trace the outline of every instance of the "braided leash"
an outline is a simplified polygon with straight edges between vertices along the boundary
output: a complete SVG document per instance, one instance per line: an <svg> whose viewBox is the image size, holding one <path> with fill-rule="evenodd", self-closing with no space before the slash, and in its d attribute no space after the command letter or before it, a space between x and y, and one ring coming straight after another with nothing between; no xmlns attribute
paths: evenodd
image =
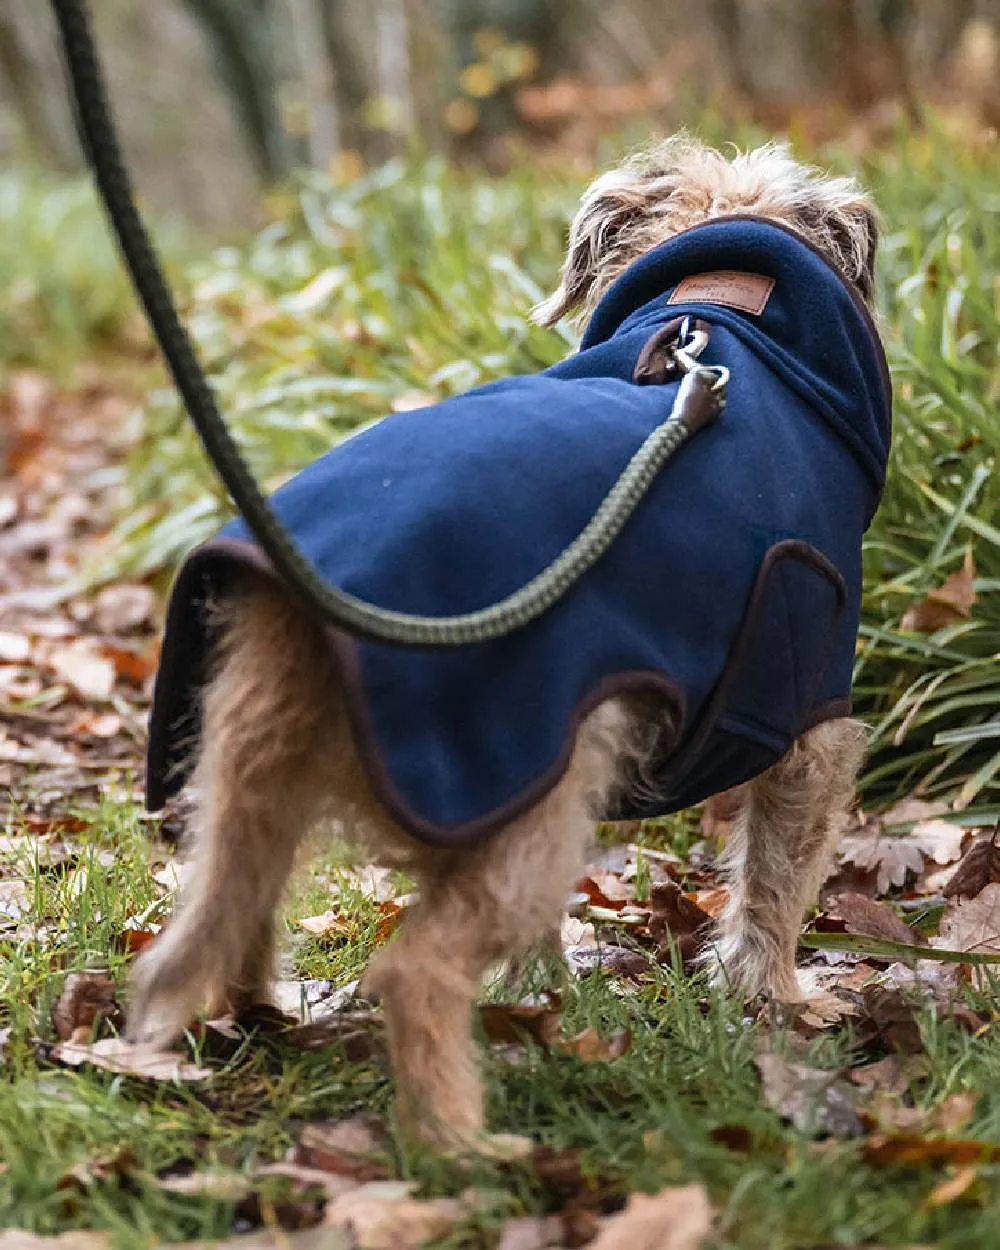
<svg viewBox="0 0 1000 1250"><path fill-rule="evenodd" d="M178 315L154 247L136 206L131 180L122 157L84 0L52 0L74 99L81 140L131 278L174 381L207 454L247 524L279 576L314 611L332 623L367 639L413 646L460 646L498 638L521 628L553 606L609 548L662 469L693 432L715 419L724 408L728 372L723 368L697 364L697 346L682 329L670 353L682 379L669 417L641 444L584 529L545 569L508 597L474 612L445 617L416 615L380 608L326 582L298 549L261 490L225 424L189 336Z"/></svg>

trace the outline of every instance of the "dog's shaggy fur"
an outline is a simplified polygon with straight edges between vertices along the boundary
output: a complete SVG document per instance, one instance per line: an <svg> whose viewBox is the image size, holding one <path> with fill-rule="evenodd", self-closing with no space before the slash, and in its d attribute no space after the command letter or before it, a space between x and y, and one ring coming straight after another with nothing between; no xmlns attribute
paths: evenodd
<svg viewBox="0 0 1000 1250"><path fill-rule="evenodd" d="M135 967L130 1014L131 1037L163 1042L177 1035L200 1006L237 1008L267 996L273 955L273 918L302 839L317 823L332 821L380 861L405 865L420 881L420 900L406 915L399 937L377 955L365 982L384 1002L401 1124L414 1135L444 1147L482 1142L482 1093L469 1019L479 980L491 963L524 954L559 925L566 895L581 871L594 820L619 786L643 772L643 759L656 735L643 706L617 697L598 706L580 727L570 765L558 785L532 810L479 844L448 851L423 846L397 827L375 800L352 741L334 662L319 627L264 578L250 574L217 610L214 674L203 693L201 748L191 786L193 871L177 915ZM547 323L577 309L586 314L629 263L676 233L716 216L744 213L770 218L802 233L871 300L876 233L874 209L853 181L824 177L794 162L785 149L774 145L729 159L688 139L668 141L595 181L575 219L559 289L535 314ZM783 759L754 781L724 857L732 898L720 919L713 955L717 980L750 996L761 991L781 1001L802 997L794 965L797 932L820 881L852 797L864 739L857 723L839 719L808 730Z"/></svg>

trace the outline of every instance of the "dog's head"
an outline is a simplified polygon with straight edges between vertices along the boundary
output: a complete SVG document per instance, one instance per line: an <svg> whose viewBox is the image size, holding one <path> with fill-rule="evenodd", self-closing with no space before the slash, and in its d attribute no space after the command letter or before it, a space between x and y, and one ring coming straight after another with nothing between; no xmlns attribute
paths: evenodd
<svg viewBox="0 0 1000 1250"><path fill-rule="evenodd" d="M878 242L878 220L873 203L853 179L826 175L793 159L786 145L770 144L730 158L684 135L657 143L591 183L571 226L568 249L558 289L533 311L536 321L549 326L571 311L586 320L613 281L636 259L680 232L715 217L743 214L771 219L799 232L854 284L869 307L873 305L875 256Z"/></svg>

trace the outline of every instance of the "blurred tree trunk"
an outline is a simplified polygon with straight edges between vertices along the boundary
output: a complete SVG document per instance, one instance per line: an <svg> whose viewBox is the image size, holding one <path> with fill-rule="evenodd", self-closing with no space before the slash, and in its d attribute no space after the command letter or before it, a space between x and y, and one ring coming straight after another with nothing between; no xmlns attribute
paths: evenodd
<svg viewBox="0 0 1000 1250"><path fill-rule="evenodd" d="M341 142L345 146L365 153L367 144L364 110L369 96L372 73L370 50L371 46L370 13L366 5L356 0L324 0L322 14L327 54L333 67L333 80L340 120Z"/></svg>
<svg viewBox="0 0 1000 1250"><path fill-rule="evenodd" d="M286 0L300 76L306 118L308 158L313 168L328 169L341 150L341 129L332 66L326 50L322 0Z"/></svg>
<svg viewBox="0 0 1000 1250"><path fill-rule="evenodd" d="M183 0L203 27L216 52L220 76L230 95L258 171L263 181L273 181L288 171L293 156L282 125L278 107L278 58L276 54L273 15L270 0Z"/></svg>
<svg viewBox="0 0 1000 1250"><path fill-rule="evenodd" d="M414 105L412 91L412 69L409 44L410 26L406 0L378 0L375 27L377 95L384 115L381 119L386 133L395 137L392 146L399 147L398 138L412 134L414 123Z"/></svg>
<svg viewBox="0 0 1000 1250"><path fill-rule="evenodd" d="M43 162L58 170L67 171L80 165L79 151L64 127L60 126L52 110L52 91L46 91L45 76L38 74L38 66L25 42L12 10L0 9L0 70L8 86L14 102L25 124L25 133L29 146Z"/></svg>

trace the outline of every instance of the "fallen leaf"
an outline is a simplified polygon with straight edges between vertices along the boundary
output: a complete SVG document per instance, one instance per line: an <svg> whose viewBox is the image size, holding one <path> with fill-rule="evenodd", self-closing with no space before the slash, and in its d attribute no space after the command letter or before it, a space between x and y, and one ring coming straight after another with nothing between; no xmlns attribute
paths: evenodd
<svg viewBox="0 0 1000 1250"><path fill-rule="evenodd" d="M27 660L31 654L31 646L30 639L22 634L0 631L0 663L20 663Z"/></svg>
<svg viewBox="0 0 1000 1250"><path fill-rule="evenodd" d="M941 1166L950 1164L959 1167L1000 1159L1000 1147L989 1143L970 1139L954 1139L927 1137L920 1133L876 1133L864 1141L863 1156L871 1166Z"/></svg>
<svg viewBox="0 0 1000 1250"><path fill-rule="evenodd" d="M966 832L960 824L935 818L918 822L907 836L909 840L921 850L926 857L941 865L950 863L958 859L961 855Z"/></svg>
<svg viewBox="0 0 1000 1250"><path fill-rule="evenodd" d="M62 680L68 683L84 698L103 701L109 699L114 689L116 674L114 662L95 651L92 643L86 639L80 639L64 647L53 648L47 655L47 666Z"/></svg>
<svg viewBox="0 0 1000 1250"><path fill-rule="evenodd" d="M95 1023L100 1019L121 1020L121 1009L117 1001L114 983L106 971L70 973L57 1001L52 1010L52 1020L59 1038L66 1042L82 1031L86 1035L91 1034Z"/></svg>
<svg viewBox="0 0 1000 1250"><path fill-rule="evenodd" d="M323 913L315 916L298 919L299 926L316 937L343 936L353 934L356 928L354 922L344 917L339 909L331 909Z"/></svg>
<svg viewBox="0 0 1000 1250"><path fill-rule="evenodd" d="M938 935L930 941L932 947L982 954L997 954L1000 950L1000 883L990 883L974 898L949 904L942 919ZM981 988L989 987L989 974L978 968L973 972L973 980Z"/></svg>
<svg viewBox="0 0 1000 1250"><path fill-rule="evenodd" d="M150 1183L163 1191L186 1196L201 1197L225 1201L237 1202L246 1197L252 1190L252 1179L244 1173L213 1171L198 1171L192 1170L177 1174L160 1175L150 1179Z"/></svg>
<svg viewBox="0 0 1000 1250"><path fill-rule="evenodd" d="M100 633L108 635L122 635L151 624L156 605L156 595L152 588L142 584L118 583L104 587L98 594L94 606L94 622Z"/></svg>
<svg viewBox="0 0 1000 1250"><path fill-rule="evenodd" d="M509 1220L504 1226L497 1250L547 1250L551 1247L557 1247L563 1244L563 1220L557 1216L529 1216Z"/></svg>
<svg viewBox="0 0 1000 1250"><path fill-rule="evenodd" d="M850 1080L864 1089L879 1093L889 1094L898 1097L904 1095L910 1088L910 1079L897 1057L890 1055L874 1063L849 1070L847 1075Z"/></svg>
<svg viewBox="0 0 1000 1250"><path fill-rule="evenodd" d="M590 1250L698 1250L711 1231L712 1212L704 1185L693 1184L681 1187L669 1187L652 1196L639 1193L631 1194L625 1210L604 1220L600 1232L590 1244Z"/></svg>
<svg viewBox="0 0 1000 1250"><path fill-rule="evenodd" d="M840 846L840 856L843 861L854 864L863 870L875 870L877 874L877 891L884 894L893 886L901 887L905 884L908 873L919 874L924 867L924 851L906 835L892 836L882 835L876 826L843 837Z"/></svg>
<svg viewBox="0 0 1000 1250"><path fill-rule="evenodd" d="M576 891L587 895L591 905L618 911L625 903L634 899L634 890L612 872L596 870L576 883Z"/></svg>
<svg viewBox="0 0 1000 1250"><path fill-rule="evenodd" d="M198 1082L213 1076L211 1070L192 1063L179 1053L160 1050L148 1044L133 1044L117 1038L109 1038L90 1044L66 1042L45 1049L45 1057L60 1064L71 1067L90 1065L109 1072L161 1081Z"/></svg>
<svg viewBox="0 0 1000 1250"><path fill-rule="evenodd" d="M911 1054L921 1054L924 1050L914 1003L898 989L874 985L863 992L865 1019L860 1031L862 1038L867 1046L876 1040L884 1049Z"/></svg>
<svg viewBox="0 0 1000 1250"><path fill-rule="evenodd" d="M565 948L564 953L569 970L580 977L585 977L599 970L607 974L629 979L637 977L650 969L650 958L641 951L613 944L596 944L572 946Z"/></svg>
<svg viewBox="0 0 1000 1250"><path fill-rule="evenodd" d="M904 614L900 625L903 630L928 634L968 619L976 601L975 580L976 571L971 547L966 549L962 568L949 576L940 586L930 591L924 599L911 605Z"/></svg>
<svg viewBox="0 0 1000 1250"><path fill-rule="evenodd" d="M762 1052L754 1059L762 1078L762 1094L765 1102L803 1133L848 1137L862 1135L863 1129L852 1100L849 1087L837 1077L837 1073L796 1064L773 1052Z"/></svg>
<svg viewBox="0 0 1000 1250"><path fill-rule="evenodd" d="M801 1004L785 1004L785 1010L799 1008L794 1017L794 1025L796 1032L809 1034L810 1031L819 1031L841 1024L846 1018L855 1017L859 1014L858 1006L833 992L824 992L811 995L809 999Z"/></svg>
<svg viewBox="0 0 1000 1250"><path fill-rule="evenodd" d="M103 657L112 664L114 675L140 686L157 671L158 660L158 648L155 642L140 649L135 646L120 645L104 642L101 648Z"/></svg>
<svg viewBox="0 0 1000 1250"><path fill-rule="evenodd" d="M631 1047L632 1037L630 1029L623 1029L603 1039L594 1027L588 1027L571 1038L560 1038L553 1044L553 1048L575 1056L584 1062L610 1062L623 1057Z"/></svg>
<svg viewBox="0 0 1000 1250"><path fill-rule="evenodd" d="M411 1196L415 1185L409 1182L375 1181L352 1189L327 1204L323 1221L324 1229L340 1229L349 1233L359 1250L413 1250L427 1242L439 1242L458 1221L469 1214L469 1205L459 1199L449 1198L418 1200Z"/></svg>
<svg viewBox="0 0 1000 1250"><path fill-rule="evenodd" d="M685 967L690 966L708 945L712 931L712 918L673 882L665 882L652 886L650 904L652 912L647 926L652 937L659 939L661 950L668 950L671 942L676 943Z"/></svg>
<svg viewBox="0 0 1000 1250"><path fill-rule="evenodd" d="M978 1168L971 1166L966 1166L958 1169L953 1176L941 1182L933 1188L927 1199L928 1205L935 1207L949 1204L961 1197L968 1191L978 1178Z"/></svg>
<svg viewBox="0 0 1000 1250"><path fill-rule="evenodd" d="M480 1005L480 1018L487 1041L491 1044L523 1043L527 1038L545 1047L550 1047L561 1042L561 1009L559 1005L513 1004L487 1004Z"/></svg>
<svg viewBox="0 0 1000 1250"><path fill-rule="evenodd" d="M973 898L978 895L990 884L1000 882L1000 823L998 822L991 834L972 844L943 889L945 898Z"/></svg>
<svg viewBox="0 0 1000 1250"><path fill-rule="evenodd" d="M828 900L827 910L845 921L847 932L866 935L909 944L920 944L923 939L902 920L895 911L886 904L855 893L847 893Z"/></svg>
<svg viewBox="0 0 1000 1250"><path fill-rule="evenodd" d="M388 1176L388 1166L383 1156L388 1144L384 1126L363 1115L346 1120L314 1123L304 1126L291 1157L294 1163L362 1182L384 1179Z"/></svg>

